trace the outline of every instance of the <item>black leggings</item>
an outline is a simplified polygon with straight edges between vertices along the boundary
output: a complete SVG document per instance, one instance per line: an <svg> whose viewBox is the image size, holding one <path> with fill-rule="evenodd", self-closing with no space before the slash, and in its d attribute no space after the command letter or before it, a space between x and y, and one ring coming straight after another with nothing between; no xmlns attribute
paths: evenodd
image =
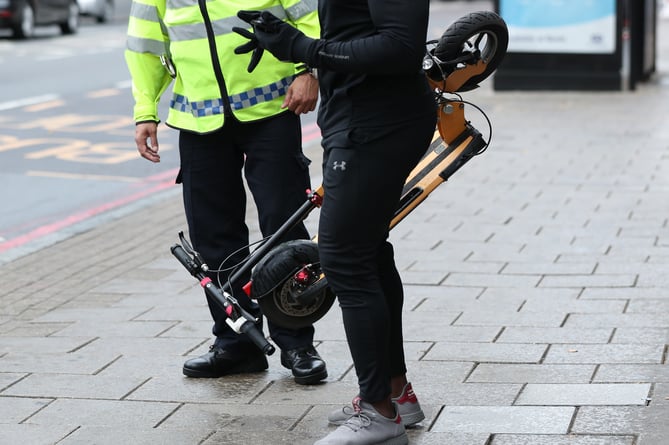
<svg viewBox="0 0 669 445"><path fill-rule="evenodd" d="M323 171L325 193L320 214L318 243L322 266L329 283L336 294L342 311L346 335L358 378L361 397L370 403L385 399L390 393L390 378L406 373L402 332L403 289L400 277L395 265L392 245L387 241L389 224L397 207L405 179L428 148L435 128L435 119L427 118L399 127L350 130L324 152Z"/></svg>

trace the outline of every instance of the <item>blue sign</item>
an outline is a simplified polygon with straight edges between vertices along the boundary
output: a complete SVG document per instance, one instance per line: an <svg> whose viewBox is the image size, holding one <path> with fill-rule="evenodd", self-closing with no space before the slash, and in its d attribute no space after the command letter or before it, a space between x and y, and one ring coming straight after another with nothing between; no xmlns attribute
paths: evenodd
<svg viewBox="0 0 669 445"><path fill-rule="evenodd" d="M614 53L616 48L616 0L500 0L500 14L507 23L509 30L509 52L566 53L605 54Z"/></svg>

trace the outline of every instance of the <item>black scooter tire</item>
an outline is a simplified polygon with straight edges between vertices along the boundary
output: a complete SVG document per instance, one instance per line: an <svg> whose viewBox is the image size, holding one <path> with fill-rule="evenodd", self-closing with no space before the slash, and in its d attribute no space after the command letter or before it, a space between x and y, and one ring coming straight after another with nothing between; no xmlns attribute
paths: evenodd
<svg viewBox="0 0 669 445"><path fill-rule="evenodd" d="M316 294L313 303L307 306L289 303L286 293L288 291L286 287L290 285L287 280L269 294L257 300L262 312L267 319L279 326L291 329L298 329L310 326L325 316L335 301L336 296L327 286Z"/></svg>
<svg viewBox="0 0 669 445"><path fill-rule="evenodd" d="M279 326L292 329L298 329L312 325L326 314L334 303L335 295L323 277L317 286L313 284L300 291L300 295L304 297L309 293L308 304L297 301L293 292L293 274L309 263L317 266L317 274L320 273L318 251L316 243L309 240L295 240L282 243L270 251L265 258L258 263L252 274L251 297L255 299L260 307L264 316L273 323Z"/></svg>
<svg viewBox="0 0 669 445"><path fill-rule="evenodd" d="M473 12L458 19L449 26L438 41L433 53L439 60L446 62L458 59L473 49L480 50L482 60L487 64L484 72L469 79L457 91L464 92L475 88L495 71L505 56L509 39L508 29L504 20L497 14L491 11ZM477 48L482 41L485 36L484 48Z"/></svg>

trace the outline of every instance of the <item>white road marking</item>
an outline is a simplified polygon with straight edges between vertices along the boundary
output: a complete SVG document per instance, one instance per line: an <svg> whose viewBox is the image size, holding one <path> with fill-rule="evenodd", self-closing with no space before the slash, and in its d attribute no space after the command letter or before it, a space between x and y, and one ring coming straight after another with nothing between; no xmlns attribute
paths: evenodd
<svg viewBox="0 0 669 445"><path fill-rule="evenodd" d="M19 99L11 101L5 102L0 102L0 111L3 111L41 103L45 102L52 101L59 99L59 96L55 94L47 94L45 95L32 97L23 99Z"/></svg>

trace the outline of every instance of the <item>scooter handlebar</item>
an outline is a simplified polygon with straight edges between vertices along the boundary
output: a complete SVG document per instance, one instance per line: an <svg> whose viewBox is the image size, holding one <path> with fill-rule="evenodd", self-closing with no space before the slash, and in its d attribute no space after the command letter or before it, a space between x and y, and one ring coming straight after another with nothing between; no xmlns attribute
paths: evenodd
<svg viewBox="0 0 669 445"><path fill-rule="evenodd" d="M190 274L195 276L198 272L198 267L196 263L193 259L179 244L175 244L170 248L171 252L177 259L188 271Z"/></svg>
<svg viewBox="0 0 669 445"><path fill-rule="evenodd" d="M275 347L267 341L267 340L260 329L258 329L257 325L251 321L247 321L241 326L240 331L248 336L257 347L263 351L267 355L272 355L275 351Z"/></svg>

